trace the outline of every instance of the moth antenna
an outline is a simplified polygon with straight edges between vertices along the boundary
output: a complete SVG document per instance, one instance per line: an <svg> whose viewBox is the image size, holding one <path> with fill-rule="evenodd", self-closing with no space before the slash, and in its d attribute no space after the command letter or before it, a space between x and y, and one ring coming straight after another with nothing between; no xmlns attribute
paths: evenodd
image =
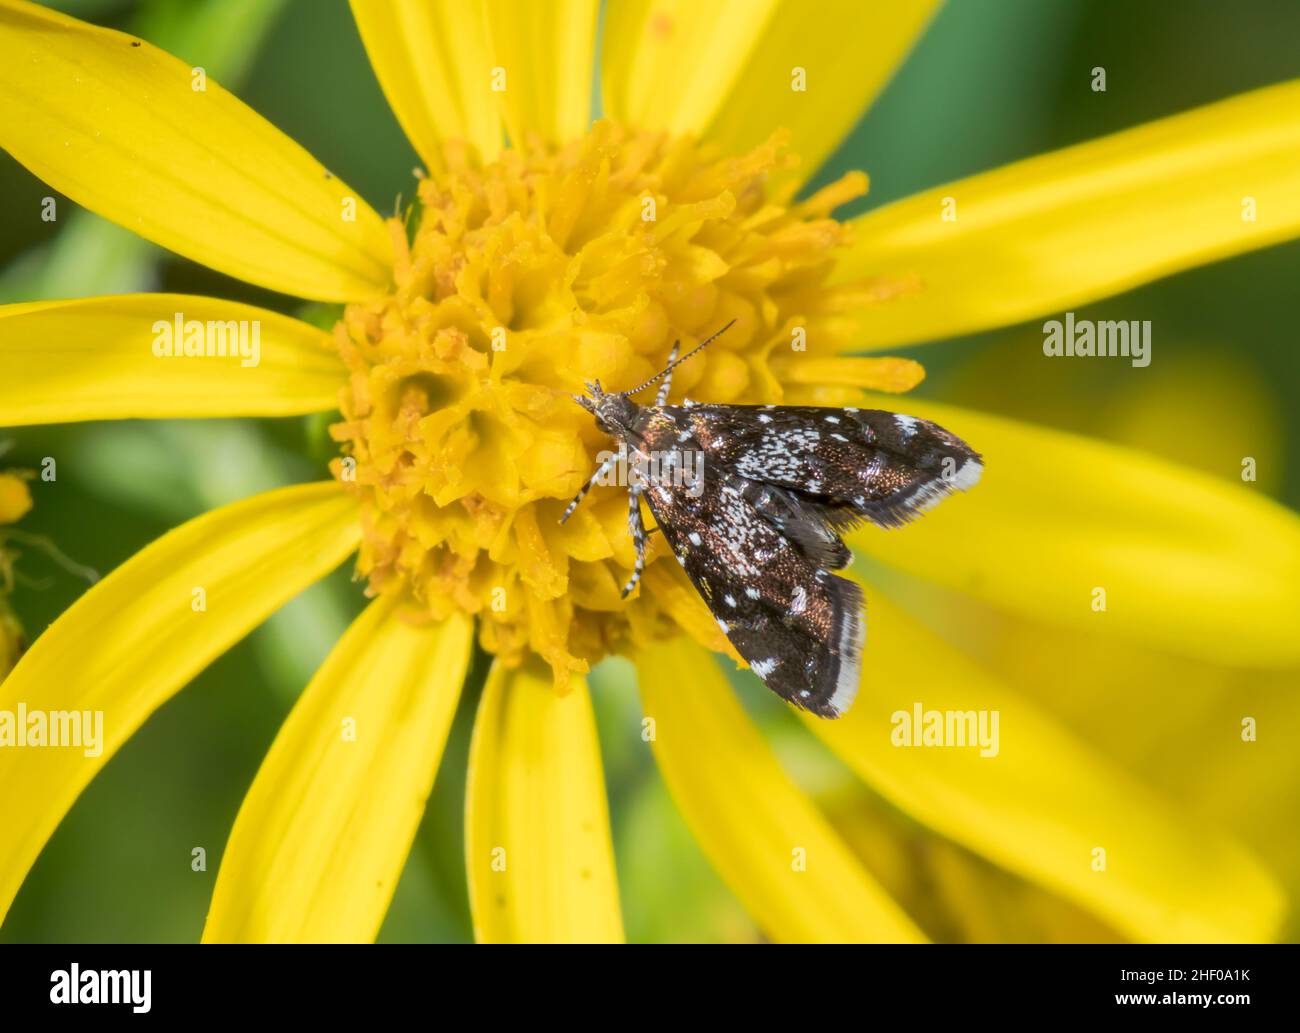
<svg viewBox="0 0 1300 1033"><path fill-rule="evenodd" d="M654 376L634 388L616 393L620 396L628 396L639 392L662 378L677 366L689 359L723 334L737 321L733 319L689 352L675 360Z"/></svg>

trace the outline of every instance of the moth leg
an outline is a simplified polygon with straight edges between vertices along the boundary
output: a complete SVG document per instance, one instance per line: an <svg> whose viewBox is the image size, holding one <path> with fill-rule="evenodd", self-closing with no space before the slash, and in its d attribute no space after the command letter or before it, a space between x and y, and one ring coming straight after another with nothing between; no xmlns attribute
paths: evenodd
<svg viewBox="0 0 1300 1033"><path fill-rule="evenodd" d="M666 403L670 391L672 378L672 364L676 359L679 351L680 341L676 341L673 346L666 364L669 368L657 393L655 403L655 407L663 407Z"/></svg>
<svg viewBox="0 0 1300 1033"><path fill-rule="evenodd" d="M636 555L633 574L622 590L621 598L625 598L632 592L642 575L645 563L645 548L647 536L641 515L640 498L642 490L640 486L629 487L629 502L628 525L633 541Z"/></svg>
<svg viewBox="0 0 1300 1033"><path fill-rule="evenodd" d="M574 497L559 520L560 525L565 523L586 495L600 478L612 467L617 458L616 454L608 458L598 467L586 483Z"/></svg>

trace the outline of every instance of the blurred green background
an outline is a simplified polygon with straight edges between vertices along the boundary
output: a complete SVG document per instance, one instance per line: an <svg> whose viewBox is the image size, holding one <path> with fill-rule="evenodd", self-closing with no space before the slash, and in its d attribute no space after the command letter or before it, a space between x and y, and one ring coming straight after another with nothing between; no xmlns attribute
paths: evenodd
<svg viewBox="0 0 1300 1033"><path fill-rule="evenodd" d="M1063 1L950 2L878 102L812 186L859 167L872 175L868 207L956 178L1300 74L1300 3ZM161 709L88 787L37 863L0 934L3 941L196 941L221 855L242 797L296 695L363 600L346 569L296 600ZM1154 362L1138 372L1122 363L1046 363L1037 324L911 350L930 372L919 393L1139 447L1229 479L1238 479L1241 455L1258 458L1260 489L1300 509L1300 373L1293 320L1300 242L1189 272L1104 302L1104 318L1154 321ZM322 160L384 213L410 193L416 158L384 103L343 0L71 0L53 5L101 24L130 29L206 70ZM324 473L322 420L76 424L0 432L13 446L2 465L38 469L45 455L58 459L57 483L33 482L36 507L22 528L47 535L75 560L106 573L164 531L214 506ZM904 900L927 932L942 939L1106 939L1106 928L912 823L855 782L774 699L746 680L741 695L798 781L818 796L875 873ZM629 665L612 660L593 676L628 936L634 940L752 940L760 935L699 852L674 809L635 729L641 716ZM61 198L57 224L40 221L40 199L52 192L0 151L0 302L143 290L206 293L300 313L291 300L235 281L141 242ZM469 729L483 667L482 662L456 721L430 806L380 939L391 941L464 941L472 939L463 877L461 816ZM12 605L32 638L86 587L36 551L26 551ZM1256 844L1296 896L1300 858ZM1107 68L1107 93L1090 91L1091 68ZM207 871L190 870L194 847L206 848ZM1160 780L1173 795L1185 788L1176 774Z"/></svg>

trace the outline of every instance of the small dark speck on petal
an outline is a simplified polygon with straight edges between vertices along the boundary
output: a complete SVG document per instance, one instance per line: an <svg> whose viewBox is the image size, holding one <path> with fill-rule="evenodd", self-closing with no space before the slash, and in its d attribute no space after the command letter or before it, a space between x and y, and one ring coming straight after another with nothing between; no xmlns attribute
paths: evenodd
<svg viewBox="0 0 1300 1033"><path fill-rule="evenodd" d="M137 48L141 46L141 41L131 41L130 45Z"/></svg>
<svg viewBox="0 0 1300 1033"><path fill-rule="evenodd" d="M332 173L327 170L324 171L324 176L327 181L333 178Z"/></svg>

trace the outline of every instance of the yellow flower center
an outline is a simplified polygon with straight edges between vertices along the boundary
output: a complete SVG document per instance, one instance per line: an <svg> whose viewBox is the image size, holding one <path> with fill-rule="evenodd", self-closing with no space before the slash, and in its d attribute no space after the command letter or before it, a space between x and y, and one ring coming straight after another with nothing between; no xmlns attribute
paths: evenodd
<svg viewBox="0 0 1300 1033"><path fill-rule="evenodd" d="M662 368L675 339L685 348L734 319L735 327L676 372L672 395L719 403L847 404L856 392L843 385L817 383L816 367L852 345L843 312L883 292L879 285L826 286L835 253L849 232L828 213L866 190L866 176L855 172L800 204L780 204L767 193L767 174L789 164L779 137L740 157L718 156L695 142L598 123L587 136L559 149L533 143L484 166L463 146L447 146L445 175L422 181L406 226L393 222L398 255L392 294L348 307L335 335L352 377L342 395L343 422L331 429L345 451L334 472L362 500L364 533L358 568L374 594L404 593L432 620L458 608L478 615L482 646L513 664L533 651L551 664L559 687L605 655L645 638L688 631L714 649L724 642L672 562L660 536L651 535L646 578L631 599L619 598L634 561L625 490L597 486L563 527L558 518L612 443L570 396L591 379L614 391L636 385Z"/></svg>

